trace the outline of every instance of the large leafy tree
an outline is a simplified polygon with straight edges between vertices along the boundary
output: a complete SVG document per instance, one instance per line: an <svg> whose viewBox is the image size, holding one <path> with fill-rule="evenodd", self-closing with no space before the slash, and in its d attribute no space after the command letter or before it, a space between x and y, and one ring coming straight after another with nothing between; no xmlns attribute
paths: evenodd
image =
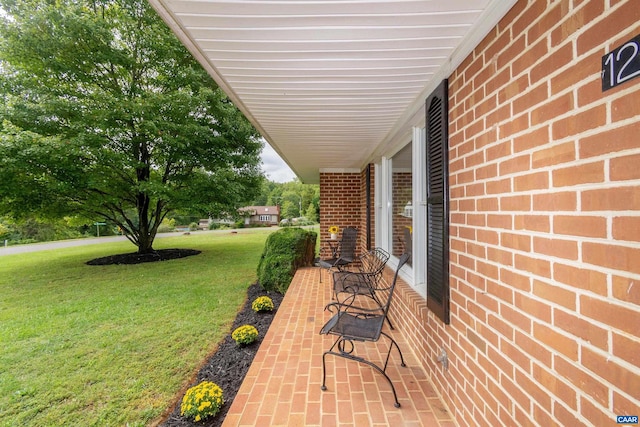
<svg viewBox="0 0 640 427"><path fill-rule="evenodd" d="M57 216L73 213L116 223L142 253L151 252L158 225L169 212L185 210L213 216L232 210L256 196L262 179L259 155L262 145L254 128L231 103L144 0L0 0L0 6L6 13L0 15L0 202L0 212L18 217L35 214Z"/></svg>

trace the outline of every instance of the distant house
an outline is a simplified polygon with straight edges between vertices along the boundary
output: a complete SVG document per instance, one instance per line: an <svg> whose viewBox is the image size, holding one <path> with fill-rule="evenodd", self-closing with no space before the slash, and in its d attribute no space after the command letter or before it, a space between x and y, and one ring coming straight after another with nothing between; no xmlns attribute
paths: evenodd
<svg viewBox="0 0 640 427"><path fill-rule="evenodd" d="M212 221L209 217L208 219L200 219L198 225L198 229L201 230L209 230Z"/></svg>
<svg viewBox="0 0 640 427"><path fill-rule="evenodd" d="M280 219L280 208L277 206L248 206L239 209L240 215L245 217L245 225L255 225L278 226Z"/></svg>

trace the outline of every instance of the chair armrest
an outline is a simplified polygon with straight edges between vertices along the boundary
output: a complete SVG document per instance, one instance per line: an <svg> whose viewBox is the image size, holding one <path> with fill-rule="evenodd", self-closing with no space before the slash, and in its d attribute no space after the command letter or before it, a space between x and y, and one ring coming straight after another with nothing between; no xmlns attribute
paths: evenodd
<svg viewBox="0 0 640 427"><path fill-rule="evenodd" d="M378 315L384 310L380 307L369 308L367 307L362 307L354 305L352 300L352 302L347 304L343 302L331 302L325 306L325 310L335 314L347 313L355 315Z"/></svg>
<svg viewBox="0 0 640 427"><path fill-rule="evenodd" d="M378 275L374 273L365 273L357 271L341 271L339 272L335 272L333 277L335 282L337 281L346 284L345 287L347 287L351 282L355 286L367 286L371 288L373 287L373 285L377 280Z"/></svg>

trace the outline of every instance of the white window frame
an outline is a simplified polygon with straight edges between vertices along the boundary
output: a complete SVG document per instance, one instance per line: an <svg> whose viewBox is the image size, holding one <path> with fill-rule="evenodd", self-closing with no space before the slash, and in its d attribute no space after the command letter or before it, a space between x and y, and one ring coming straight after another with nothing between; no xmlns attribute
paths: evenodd
<svg viewBox="0 0 640 427"><path fill-rule="evenodd" d="M376 200L380 201L375 203L377 206L376 213L376 242L379 242L378 246L388 251L391 246L391 229L392 195L391 174L392 176L391 165L391 159L386 157L382 157L380 167L375 169L381 173L376 173Z"/></svg>
<svg viewBox="0 0 640 427"><path fill-rule="evenodd" d="M413 261L411 266L407 265L401 270L399 276L426 300L426 176L425 171L426 165L425 129L421 127L414 127L412 131L412 199L413 211L412 226L413 232L412 245ZM392 254L392 211L393 205L392 182L393 169L391 156L383 157L375 169L375 176L376 224L375 233L377 245ZM398 258L392 255L389 261L389 266L395 269L398 264Z"/></svg>
<svg viewBox="0 0 640 427"><path fill-rule="evenodd" d="M413 254L413 280L412 285L419 294L426 299L427 284L426 277L427 276L426 267L427 262L426 255L427 223L426 188L426 147L425 143L426 133L425 128L417 127L413 127L413 134L412 157L412 171L413 225L412 223L413 231L412 246Z"/></svg>

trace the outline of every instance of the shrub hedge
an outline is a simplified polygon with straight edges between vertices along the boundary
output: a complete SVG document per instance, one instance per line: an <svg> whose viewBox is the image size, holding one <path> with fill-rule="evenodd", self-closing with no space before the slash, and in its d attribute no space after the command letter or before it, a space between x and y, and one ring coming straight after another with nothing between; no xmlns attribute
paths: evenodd
<svg viewBox="0 0 640 427"><path fill-rule="evenodd" d="M268 291L275 291L284 294L288 288L295 272L299 267L312 265L315 255L317 233L300 228L284 228L273 233L267 238L262 256L258 266L258 281L263 288Z"/></svg>

